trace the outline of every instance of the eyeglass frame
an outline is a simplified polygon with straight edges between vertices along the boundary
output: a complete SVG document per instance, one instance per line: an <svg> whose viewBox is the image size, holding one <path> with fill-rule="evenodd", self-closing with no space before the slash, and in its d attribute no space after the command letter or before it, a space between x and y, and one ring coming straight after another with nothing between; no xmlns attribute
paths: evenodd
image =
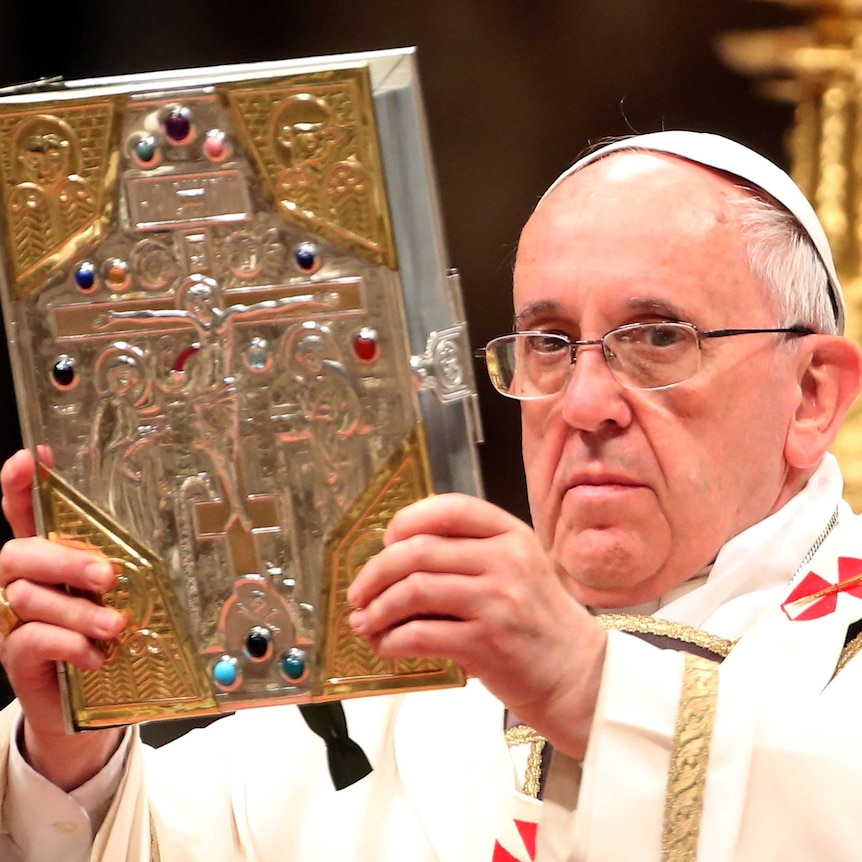
<svg viewBox="0 0 862 862"><path fill-rule="evenodd" d="M614 379L621 387L631 391L653 391L670 388L678 385L695 376L700 369L700 356L702 352L702 340L714 338L731 337L740 335L773 333L803 336L817 334L816 330L800 325L778 328L733 328L729 329L701 330L694 324L686 321L658 321L627 324L611 329L598 339L572 340L563 333L538 330L517 331L493 338L484 347L474 350L474 357L483 360L495 390L506 397L520 401L531 401L554 397L564 391L571 378L572 370L576 362L578 350L584 346L601 345L603 357ZM609 350L604 343L607 338L619 333L649 326L660 326L663 325L682 326L694 332L698 355L698 367L692 374L676 382L653 387L628 386L620 380L610 363ZM567 374L560 388L554 392L523 396L516 395L498 388L487 367L487 349L494 342L514 336L537 336L558 338L570 348L569 363Z"/></svg>

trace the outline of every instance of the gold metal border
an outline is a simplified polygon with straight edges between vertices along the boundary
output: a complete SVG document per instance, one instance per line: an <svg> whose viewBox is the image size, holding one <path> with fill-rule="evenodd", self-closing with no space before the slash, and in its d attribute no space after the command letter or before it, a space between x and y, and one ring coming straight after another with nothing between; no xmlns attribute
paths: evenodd
<svg viewBox="0 0 862 862"><path fill-rule="evenodd" d="M143 721L159 717L218 713L219 709L208 680L199 666L180 606L163 563L148 550L45 465L39 463L39 487L48 538L55 542L102 551L107 557L126 566L145 582L135 585L149 596L148 607L143 610L132 603L127 610L131 617L125 633L130 638L141 636L156 637L162 645L155 659L145 650L134 659L117 645L108 646L108 661L97 671L85 671L70 665L64 665L63 680L68 692L69 711L75 728L93 728ZM114 589L103 593L105 604L113 604L118 597ZM129 687L128 679L147 678L144 688Z"/></svg>
<svg viewBox="0 0 862 862"><path fill-rule="evenodd" d="M390 520L400 508L433 493L424 429L420 422L395 452L330 538L325 551L323 568L330 576L322 591L321 604L325 618L321 620L322 637L313 693L314 700L385 691L400 691L463 685L466 679L459 666L453 661L427 658L382 659L372 652L367 640L354 635L348 621L351 608L346 598L347 589L361 566L382 548L382 535Z"/></svg>
<svg viewBox="0 0 862 862"><path fill-rule="evenodd" d="M664 814L662 842L662 862L696 862L698 838L703 807L703 798L716 711L719 663L686 653L684 674L671 754Z"/></svg>

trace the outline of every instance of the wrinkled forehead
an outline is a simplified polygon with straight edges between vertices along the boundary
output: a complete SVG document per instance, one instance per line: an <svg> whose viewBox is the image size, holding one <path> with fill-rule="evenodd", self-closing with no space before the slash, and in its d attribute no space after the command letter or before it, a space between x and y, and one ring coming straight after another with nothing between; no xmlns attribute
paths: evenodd
<svg viewBox="0 0 862 862"><path fill-rule="evenodd" d="M754 151L730 139L715 134L685 131L666 131L634 136L616 140L594 150L578 160L566 170L552 183L539 201L540 205L569 178L586 167L614 153L646 151L674 156L739 179L741 184L760 191L792 214L815 248L827 271L831 298L839 330L843 332L845 313L845 302L826 233L814 209L791 177L775 164Z"/></svg>

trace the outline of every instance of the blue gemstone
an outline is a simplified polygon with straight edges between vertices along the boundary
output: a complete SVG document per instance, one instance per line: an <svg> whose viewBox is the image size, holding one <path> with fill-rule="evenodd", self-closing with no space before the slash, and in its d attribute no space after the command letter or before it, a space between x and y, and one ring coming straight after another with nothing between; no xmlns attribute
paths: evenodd
<svg viewBox="0 0 862 862"><path fill-rule="evenodd" d="M305 272L310 273L318 268L318 250L316 245L310 242L306 242L300 244L296 249L294 254L296 262L299 268Z"/></svg>
<svg viewBox="0 0 862 862"><path fill-rule="evenodd" d="M248 363L251 369L258 371L262 371L267 370L270 361L269 352L269 343L263 338L256 337L250 342L247 353Z"/></svg>
<svg viewBox="0 0 862 862"><path fill-rule="evenodd" d="M281 668L286 677L291 680L297 680L301 678L305 672L306 665L304 653L300 650L294 648L283 657Z"/></svg>
<svg viewBox="0 0 862 862"><path fill-rule="evenodd" d="M232 658L223 658L214 665L213 672L213 677L218 685L227 688L232 686L237 682L238 674L237 661Z"/></svg>
<svg viewBox="0 0 862 862"><path fill-rule="evenodd" d="M95 282L96 272L96 268L94 264L88 260L80 264L77 269L74 276L77 286L83 290L88 290L92 288Z"/></svg>

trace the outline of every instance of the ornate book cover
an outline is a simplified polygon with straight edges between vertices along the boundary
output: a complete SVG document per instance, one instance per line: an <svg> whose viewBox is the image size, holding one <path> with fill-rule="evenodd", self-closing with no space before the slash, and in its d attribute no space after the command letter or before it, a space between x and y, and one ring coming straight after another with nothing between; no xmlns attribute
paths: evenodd
<svg viewBox="0 0 862 862"><path fill-rule="evenodd" d="M99 672L60 668L71 725L80 728L225 711L264 703L303 702L464 683L460 670L449 661L381 661L347 625L346 590L359 567L381 547L381 533L396 510L431 493L456 490L479 495L476 397L457 276L448 268L413 50L401 50L9 88L0 98L0 200L3 308L23 438L38 457L37 506L44 536L104 552L116 565L119 584L100 598L127 614L128 623Z"/></svg>

